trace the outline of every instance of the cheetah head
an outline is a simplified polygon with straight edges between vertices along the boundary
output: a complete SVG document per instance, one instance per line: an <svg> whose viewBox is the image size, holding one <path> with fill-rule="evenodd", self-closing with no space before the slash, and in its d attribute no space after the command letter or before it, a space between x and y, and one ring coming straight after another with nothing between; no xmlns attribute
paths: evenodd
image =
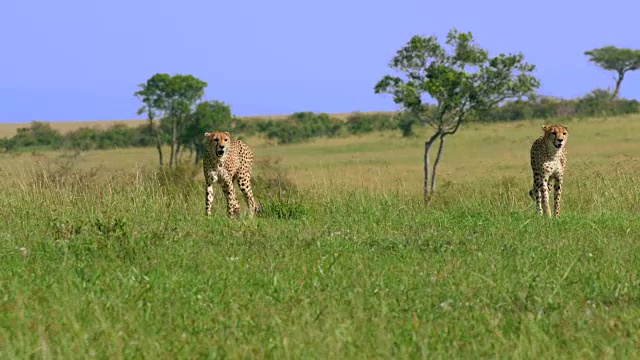
<svg viewBox="0 0 640 360"><path fill-rule="evenodd" d="M226 132L219 132L217 131L212 133L206 132L205 135L205 139L209 148L214 147L213 149L216 156L220 158L220 157L224 156L230 144L231 140L230 133Z"/></svg>
<svg viewBox="0 0 640 360"><path fill-rule="evenodd" d="M542 128L544 132L544 136L548 143L550 142L555 148L559 150L566 143L568 136L568 128L564 125L543 125Z"/></svg>

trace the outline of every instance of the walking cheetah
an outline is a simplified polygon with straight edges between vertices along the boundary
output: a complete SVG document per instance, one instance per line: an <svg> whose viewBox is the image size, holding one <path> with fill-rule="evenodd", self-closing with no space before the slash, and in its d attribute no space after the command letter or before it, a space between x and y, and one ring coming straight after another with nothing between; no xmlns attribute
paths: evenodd
<svg viewBox="0 0 640 360"><path fill-rule="evenodd" d="M533 187L529 192L530 197L535 200L538 213L542 215L543 211L546 216L550 217L549 198L549 194L551 190L551 185L550 181L554 179L554 215L557 217L560 211L560 202L561 198L563 177L567 159L566 143L568 138L568 128L563 125L543 125L542 127L544 134L533 142L530 153L531 161L531 166L533 173Z"/></svg>
<svg viewBox="0 0 640 360"><path fill-rule="evenodd" d="M229 216L238 218L240 210L240 205L236 195L233 182L236 180L246 200L250 218L261 209L254 198L251 186L251 174L253 162L253 153L249 146L240 140L232 140L229 132L205 132L205 139L206 148L203 160L203 167L206 185L206 195L205 200L207 216L211 215L211 210L213 199L213 185L217 182L221 183L226 199Z"/></svg>

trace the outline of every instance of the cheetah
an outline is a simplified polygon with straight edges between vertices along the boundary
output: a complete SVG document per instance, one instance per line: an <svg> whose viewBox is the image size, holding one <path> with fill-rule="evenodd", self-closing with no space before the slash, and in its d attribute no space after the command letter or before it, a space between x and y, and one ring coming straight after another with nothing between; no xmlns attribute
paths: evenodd
<svg viewBox="0 0 640 360"><path fill-rule="evenodd" d="M540 215L544 214L549 217L551 216L549 205L549 195L551 191L551 180L554 180L554 215L559 217L560 209L560 204L564 172L567 160L566 144L568 137L568 128L563 125L543 125L542 128L544 134L533 142L530 153L531 161L531 166L533 173L533 188L529 191L529 195L536 203L537 210Z"/></svg>
<svg viewBox="0 0 640 360"><path fill-rule="evenodd" d="M230 217L239 218L240 206L234 187L234 180L236 180L246 200L250 217L261 210L254 197L251 186L251 176L253 161L253 153L249 146L240 140L231 140L231 135L227 132L216 131L211 133L205 132L205 144L206 148L203 160L203 167L206 186L205 211L207 216L211 215L211 211L213 199L213 186L217 181L221 184L227 203L227 212Z"/></svg>

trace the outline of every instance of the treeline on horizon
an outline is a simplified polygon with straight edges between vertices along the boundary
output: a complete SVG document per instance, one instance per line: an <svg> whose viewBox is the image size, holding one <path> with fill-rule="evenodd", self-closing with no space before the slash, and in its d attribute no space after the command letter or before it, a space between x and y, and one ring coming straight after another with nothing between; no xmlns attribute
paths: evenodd
<svg viewBox="0 0 640 360"><path fill-rule="evenodd" d="M216 129L207 129L206 131L218 130L231 132L233 137L260 135L276 140L280 144L288 144L301 142L318 137L332 137L364 134L377 131L398 130L405 136L412 136L416 127L425 126L407 112L385 113L364 113L354 112L345 119L340 119L324 113L297 112L284 119L273 120L268 117L245 119L231 116ZM163 145L171 145L171 132L166 129L170 125L161 119L158 121L148 122L135 127L122 123L103 129L84 126L64 134L51 127L49 123L34 121L27 127L19 128L13 137L0 139L0 148L7 152L35 149L48 149L55 150L66 149L83 151L133 147L156 147L159 138ZM640 113L640 101L613 97L610 91L597 88L579 99L566 99L537 95L525 100L509 101L485 113L477 114L473 120L483 122L514 121L532 119L561 119L612 116ZM187 129L179 135L197 139L199 134L189 132L200 132L204 129ZM196 142L191 144L184 142L187 149L194 150L201 145ZM230 108L223 103L215 102L215 106L227 107L223 113L231 114ZM205 111L201 116L208 116Z"/></svg>

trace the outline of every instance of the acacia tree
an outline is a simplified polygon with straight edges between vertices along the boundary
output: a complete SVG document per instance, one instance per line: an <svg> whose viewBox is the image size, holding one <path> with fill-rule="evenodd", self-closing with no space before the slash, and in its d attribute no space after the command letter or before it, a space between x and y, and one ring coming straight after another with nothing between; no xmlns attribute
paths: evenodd
<svg viewBox="0 0 640 360"><path fill-rule="evenodd" d="M612 46L605 46L607 47L598 48L583 52L585 55L589 56L589 60L603 69L616 72L617 74L615 89L612 95L612 98L616 98L619 94L620 87L625 75L628 71L634 71L640 69L640 50L634 50L626 48L619 48Z"/></svg>
<svg viewBox="0 0 640 360"><path fill-rule="evenodd" d="M230 121L232 117L230 106L221 101L213 100L198 103L195 110L191 115L188 123L182 135L182 142L192 150L195 150L195 158L194 163L196 164L201 160L205 150L205 146L202 134L208 131L230 131Z"/></svg>
<svg viewBox="0 0 640 360"><path fill-rule="evenodd" d="M149 133L156 136L156 145L159 157L159 163L162 168L163 165L162 142L161 137L162 133L160 127L154 125L153 120L159 116L161 117L164 113L165 106L164 101L164 97L161 89L165 88L167 83L171 80L169 74L161 74L159 73L154 75L144 83L138 85L141 89L133 94L137 97L145 104L137 111L138 116L146 113L149 121Z"/></svg>
<svg viewBox="0 0 640 360"><path fill-rule="evenodd" d="M173 76L165 93L168 109L168 118L170 121L172 129L171 148L172 156L170 159L170 165L176 162L180 153L180 148L182 144L178 141L179 134L182 133L190 116L195 103L203 97L207 83L190 75L178 75Z"/></svg>
<svg viewBox="0 0 640 360"><path fill-rule="evenodd" d="M428 37L414 36L392 59L389 66L398 72L403 73L403 77L386 75L375 85L374 92L378 94L385 93L392 94L395 103L401 105L403 110L419 118L421 122L434 128L435 132L425 143L424 160L424 199L428 202L436 187L436 170L441 158L446 136L455 134L463 123L479 112L486 111L507 99L518 98L531 94L539 87L539 80L530 74L536 67L525 62L522 53L489 57L487 51L474 44L472 33L460 33L454 28L448 34L446 43L451 48L449 52L440 44L435 36ZM430 152L432 145L439 139L438 151L430 173ZM430 99L435 102L435 106L425 103Z"/></svg>
<svg viewBox="0 0 640 360"><path fill-rule="evenodd" d="M163 122L166 122L171 133L171 145L169 165L171 167L176 163L181 149L181 144L179 136L183 131L186 126L195 103L203 97L207 83L191 75L182 75L178 74L173 76L161 73L157 73L150 78L146 83L140 85L141 90L133 94L142 99L145 104L139 111L139 113L147 112L151 124L155 116L162 115ZM161 155L160 146L158 146L159 151Z"/></svg>

